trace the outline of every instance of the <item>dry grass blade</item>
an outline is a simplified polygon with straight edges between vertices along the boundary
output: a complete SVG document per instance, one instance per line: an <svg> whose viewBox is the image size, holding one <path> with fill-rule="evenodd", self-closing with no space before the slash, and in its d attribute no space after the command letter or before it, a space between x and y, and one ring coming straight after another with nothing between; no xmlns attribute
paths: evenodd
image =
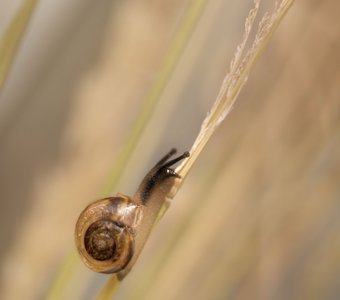
<svg viewBox="0 0 340 300"><path fill-rule="evenodd" d="M276 4L273 14L266 13L263 17L260 22L253 42L248 51L244 55L245 47L249 39L249 35L253 27L255 18L259 8L260 0L254 0L254 7L249 13L245 23L245 31L242 42L237 48L228 73L223 81L220 91L214 104L211 110L203 122L199 134L190 151L191 155L189 159L182 163L176 170L184 178L212 135L231 110L242 88L246 82L251 69L255 64L260 55L264 50L270 38L286 13L295 0L284 0Z"/></svg>

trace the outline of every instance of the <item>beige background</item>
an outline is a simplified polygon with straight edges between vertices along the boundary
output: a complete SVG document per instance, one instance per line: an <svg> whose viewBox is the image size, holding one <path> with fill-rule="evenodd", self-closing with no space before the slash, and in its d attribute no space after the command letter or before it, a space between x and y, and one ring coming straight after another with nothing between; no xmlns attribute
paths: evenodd
<svg viewBox="0 0 340 300"><path fill-rule="evenodd" d="M337 299L340 294L340 221L339 155L340 151L339 24L337 1L303 1L295 3L252 73L231 114L217 132L191 172L168 212L153 234L135 269L121 287L117 299ZM65 257L73 249L73 228L78 214L85 205L98 197L150 90L157 80L167 50L188 8L189 1L101 1L100 5L91 1L55 2L42 0L37 8L6 85L0 96L0 199L1 203L0 276L0 299L44 299ZM219 1L208 4L156 109L119 183L119 192L131 195L143 176L153 163L173 146L183 151L190 147L208 110L215 98L236 46L241 39L244 21L252 1ZM108 276L93 274L77 261L76 271L61 299L91 299ZM272 1L263 1L263 10L272 8Z"/></svg>

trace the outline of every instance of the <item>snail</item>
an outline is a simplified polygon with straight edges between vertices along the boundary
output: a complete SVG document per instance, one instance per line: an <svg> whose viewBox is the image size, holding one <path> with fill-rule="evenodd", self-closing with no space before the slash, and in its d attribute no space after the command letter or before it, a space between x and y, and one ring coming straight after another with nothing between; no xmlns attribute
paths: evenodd
<svg viewBox="0 0 340 300"><path fill-rule="evenodd" d="M185 152L181 155L171 160L168 160L176 153L176 149L172 149L146 174L133 198L127 196L119 193L115 196L98 200L87 206L81 213L76 224L75 233L75 240L77 249L82 260L91 270L102 273L116 273L121 279L128 273L141 251L155 221L166 199L166 196L173 186L173 180L181 177L170 167L181 160L189 156L189 152Z"/></svg>

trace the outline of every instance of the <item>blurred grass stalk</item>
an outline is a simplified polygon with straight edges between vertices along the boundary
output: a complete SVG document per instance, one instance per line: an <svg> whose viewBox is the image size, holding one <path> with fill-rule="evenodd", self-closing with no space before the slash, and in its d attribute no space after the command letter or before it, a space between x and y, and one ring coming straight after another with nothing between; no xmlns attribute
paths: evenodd
<svg viewBox="0 0 340 300"><path fill-rule="evenodd" d="M147 96L142 110L134 124L130 134L116 160L117 164L113 166L111 174L108 177L100 196L103 197L112 194L131 156L139 141L141 136L149 121L173 72L196 24L204 10L207 0L192 0L174 39L166 56L158 79ZM66 258L50 289L46 298L49 300L55 300L60 299L65 290L67 290L69 284L77 266L75 249ZM115 275L112 275L106 284L101 290L96 299L98 300L111 299L120 283ZM161 213L165 213L163 209Z"/></svg>
<svg viewBox="0 0 340 300"><path fill-rule="evenodd" d="M21 6L2 36L0 42L0 92L5 82L13 63L14 58L19 46L32 14L37 3L37 0L24 0Z"/></svg>
<svg viewBox="0 0 340 300"><path fill-rule="evenodd" d="M174 39L171 47L166 57L158 80L151 91L145 103L144 108L136 122L129 138L118 160L119 167L114 168L106 188L103 192L112 192L112 191L129 160L135 147L136 146L143 131L151 118L152 113L161 97L163 91L168 82L175 67L185 47L196 24L204 10L207 0L193 0L190 5L184 18ZM114 273L102 289L100 291L95 300L110 300L119 288L120 282ZM164 206L159 213L156 223L165 212L167 208Z"/></svg>

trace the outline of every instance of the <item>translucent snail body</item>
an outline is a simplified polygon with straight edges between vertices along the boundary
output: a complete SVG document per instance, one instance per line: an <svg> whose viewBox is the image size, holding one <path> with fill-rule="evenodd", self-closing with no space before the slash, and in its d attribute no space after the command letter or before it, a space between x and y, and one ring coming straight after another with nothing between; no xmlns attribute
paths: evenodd
<svg viewBox="0 0 340 300"><path fill-rule="evenodd" d="M104 273L116 273L121 279L128 273L142 249L166 197L173 185L173 180L180 177L170 166L189 156L188 151L173 160L168 161L170 157L177 152L174 148L164 157L146 174L135 195L132 199L127 196L121 194L96 201L86 207L80 215L76 224L75 233L75 240L77 248L81 258L85 265L94 271Z"/></svg>

